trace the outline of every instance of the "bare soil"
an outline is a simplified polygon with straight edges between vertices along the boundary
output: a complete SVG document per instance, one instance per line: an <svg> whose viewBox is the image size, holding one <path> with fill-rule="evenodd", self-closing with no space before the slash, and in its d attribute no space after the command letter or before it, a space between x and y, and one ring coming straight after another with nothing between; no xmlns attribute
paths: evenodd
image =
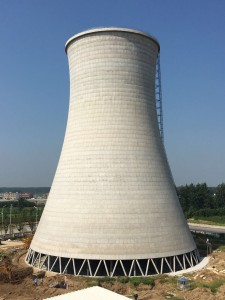
<svg viewBox="0 0 225 300"><path fill-rule="evenodd" d="M71 275L66 275L66 280L68 284L68 289L56 288L52 286L65 280L65 276L47 272L43 281L43 286L39 279L38 286L33 286L33 281L34 277L33 273L29 271L24 261L26 251L22 242L3 242L3 245L0 245L0 253L8 255L12 258L13 267L13 271L18 277L14 276L11 282L6 282L8 279L0 280L0 300L39 300L58 295L89 287L97 284L103 287L124 295L132 299L136 292L139 300L159 300L163 299L180 300L225 300L225 252L218 251L214 251L210 256L209 264L203 269L190 274L185 274L185 277L189 279L191 283L191 289L184 291L178 290L177 285L177 278L169 276L155 276L155 284L150 286L141 284L135 288L131 283L121 283L117 281L110 281L102 282L95 278L75 277Z"/></svg>

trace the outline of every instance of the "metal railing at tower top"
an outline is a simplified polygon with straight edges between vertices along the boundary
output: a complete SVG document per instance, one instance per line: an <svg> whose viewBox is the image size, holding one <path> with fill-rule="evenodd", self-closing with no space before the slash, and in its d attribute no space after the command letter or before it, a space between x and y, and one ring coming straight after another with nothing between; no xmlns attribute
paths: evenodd
<svg viewBox="0 0 225 300"><path fill-rule="evenodd" d="M159 129L161 138L163 143L164 143L164 139L163 122L163 118L162 99L162 94L161 83L161 79L160 60L160 54L158 54L156 63L156 67L155 84L155 90L156 106L158 122Z"/></svg>

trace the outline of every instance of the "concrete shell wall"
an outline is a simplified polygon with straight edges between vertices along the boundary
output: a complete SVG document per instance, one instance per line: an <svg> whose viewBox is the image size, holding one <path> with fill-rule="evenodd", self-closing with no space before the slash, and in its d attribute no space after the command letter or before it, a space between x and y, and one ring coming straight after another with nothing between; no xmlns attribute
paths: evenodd
<svg viewBox="0 0 225 300"><path fill-rule="evenodd" d="M103 30L94 31L72 38L67 46L70 75L70 102L67 129L60 159L51 190L44 212L31 246L32 250L54 256L94 259L135 259L165 257L187 253L196 248L177 198L158 128L155 99L155 68L159 45L154 39L131 30Z"/></svg>

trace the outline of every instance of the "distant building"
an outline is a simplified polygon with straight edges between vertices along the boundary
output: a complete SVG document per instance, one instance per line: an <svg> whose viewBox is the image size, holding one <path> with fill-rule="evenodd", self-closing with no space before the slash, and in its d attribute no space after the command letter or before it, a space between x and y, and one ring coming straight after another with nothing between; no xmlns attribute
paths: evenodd
<svg viewBox="0 0 225 300"><path fill-rule="evenodd" d="M35 199L47 199L49 194L50 193L37 193L39 194L34 194L33 197Z"/></svg>
<svg viewBox="0 0 225 300"><path fill-rule="evenodd" d="M46 203L47 199L41 198L32 198L27 200L32 203L33 203L37 206L44 206Z"/></svg>
<svg viewBox="0 0 225 300"><path fill-rule="evenodd" d="M33 198L33 194L31 193L20 193L19 196L20 198L27 199Z"/></svg>
<svg viewBox="0 0 225 300"><path fill-rule="evenodd" d="M1 193L0 198L4 200L15 201L15 200L19 200L20 196L18 192L12 193L14 192L4 192L6 193Z"/></svg>

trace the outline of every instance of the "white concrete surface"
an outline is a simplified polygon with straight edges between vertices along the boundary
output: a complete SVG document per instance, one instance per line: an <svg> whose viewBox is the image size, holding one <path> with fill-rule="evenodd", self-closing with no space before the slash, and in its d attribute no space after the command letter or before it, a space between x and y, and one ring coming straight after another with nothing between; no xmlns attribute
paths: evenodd
<svg viewBox="0 0 225 300"><path fill-rule="evenodd" d="M31 249L37 252L55 256L72 258L104 260L131 259L144 259L173 256L190 252L196 248L178 200L159 132L155 99L155 77L156 61L159 49L158 42L145 34L131 30L104 30L90 31L72 38L67 45L70 75L70 100L68 120L64 143L54 180L43 214L31 245Z"/></svg>
<svg viewBox="0 0 225 300"><path fill-rule="evenodd" d="M48 298L45 298L45 300L92 300L125 300L130 299L124 296L108 290L101 287L96 286L73 292L66 294L61 295Z"/></svg>
<svg viewBox="0 0 225 300"><path fill-rule="evenodd" d="M188 269L175 272L168 273L168 275L173 276L180 276L180 275L194 272L198 271L206 267L209 262L210 258L210 257L207 256L207 257L202 258L201 262L193 267L189 268Z"/></svg>

